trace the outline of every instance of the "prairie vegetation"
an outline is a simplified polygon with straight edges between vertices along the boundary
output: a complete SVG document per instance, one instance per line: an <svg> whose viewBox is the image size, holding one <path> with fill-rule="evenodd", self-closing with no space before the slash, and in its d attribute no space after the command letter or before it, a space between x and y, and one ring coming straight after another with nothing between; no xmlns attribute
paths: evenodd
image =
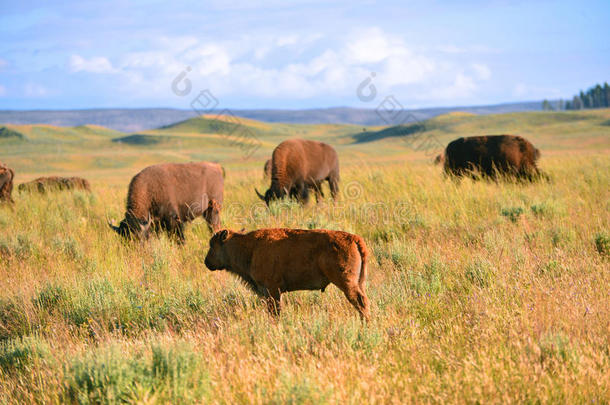
<svg viewBox="0 0 610 405"><path fill-rule="evenodd" d="M15 206L0 206L0 403L342 403L477 402L606 403L610 402L610 129L610 110L511 114L484 116L453 114L426 121L415 132L444 144L460 136L500 133L522 134L543 152L540 166L552 180L530 184L446 179L432 163L435 154L417 151L401 136L391 136L402 129L367 128L365 138L361 127L341 125L286 125L242 120L257 135L261 145L250 159L243 160L243 149L226 135L211 133L205 118L141 134L160 137L155 142L142 144L111 142L127 135L97 127L5 126L20 135L0 139L1 160L15 169L17 184L45 174L78 175L92 180L92 194L78 191L43 195L14 192ZM106 226L106 218L122 218L129 178L150 163L191 160L220 161L226 169L224 225L231 228L289 227L339 229L362 235L371 251L367 289L372 308L371 322L363 324L338 289L285 294L281 319L275 320L267 314L264 304L227 272L208 272L203 263L211 234L201 219L186 227L186 245L179 246L162 235L143 244L124 242ZM290 201L274 203L268 210L253 191L264 187L263 165L276 143L291 136L323 140L337 147L341 161L341 199L302 207Z"/></svg>

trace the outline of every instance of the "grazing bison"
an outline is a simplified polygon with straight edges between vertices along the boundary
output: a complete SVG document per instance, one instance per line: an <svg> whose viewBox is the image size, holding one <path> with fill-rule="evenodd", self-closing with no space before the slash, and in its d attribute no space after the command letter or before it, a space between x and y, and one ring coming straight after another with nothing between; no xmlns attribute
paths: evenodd
<svg viewBox="0 0 610 405"><path fill-rule="evenodd" d="M496 180L497 174L531 180L540 177L541 174L536 165L536 161L540 158L540 152L528 141L520 136L506 135L491 135L487 136L477 136L457 139L449 143L446 148L444 166L445 173L460 177L464 175L474 176L476 172Z"/></svg>
<svg viewBox="0 0 610 405"><path fill-rule="evenodd" d="M212 271L224 269L240 277L250 289L258 295L267 299L269 311L279 316L281 302L281 293L298 290L324 290L331 282L341 289L349 301L364 319L369 319L369 303L364 288L367 271L367 261L368 253L364 240L359 236L340 231L285 229L261 229L244 234L225 229L213 235L204 264Z"/></svg>
<svg viewBox="0 0 610 405"><path fill-rule="evenodd" d="M324 181L328 181L332 197L336 198L338 190L339 174L339 162L337 154L333 147L322 142L298 139L291 139L281 143L273 150L271 165L271 184L264 196L255 190L258 196L268 205L271 200L282 198L286 196L295 197L306 204L309 198L309 189L316 189L316 197L321 196L321 186Z"/></svg>
<svg viewBox="0 0 610 405"><path fill-rule="evenodd" d="M14 171L10 168L4 164L0 163L0 202L4 202L13 203L12 197L12 193L14 176Z"/></svg>
<svg viewBox="0 0 610 405"><path fill-rule="evenodd" d="M271 159L269 159L265 162L264 167L264 178L266 179L271 177Z"/></svg>
<svg viewBox="0 0 610 405"><path fill-rule="evenodd" d="M87 180L79 177L63 177L52 176L48 177L41 177L26 183L20 184L17 189L21 192L38 192L43 194L49 191L60 190L73 190L77 189L80 190L91 191L90 184Z"/></svg>
<svg viewBox="0 0 610 405"><path fill-rule="evenodd" d="M180 243L184 242L184 224L194 219L201 214L212 231L220 228L220 211L222 206L224 189L223 168L215 163L200 162L182 164L172 163L160 164L147 167L132 178L128 191L125 217L121 222L118 227L109 222L110 227L123 237L133 237L139 239L148 238L151 226L156 230L164 230L171 236L176 236Z"/></svg>

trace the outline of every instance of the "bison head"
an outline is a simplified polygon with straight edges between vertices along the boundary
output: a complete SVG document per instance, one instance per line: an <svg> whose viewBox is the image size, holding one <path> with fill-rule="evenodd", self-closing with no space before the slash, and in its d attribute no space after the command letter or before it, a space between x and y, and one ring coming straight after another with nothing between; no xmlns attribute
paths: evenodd
<svg viewBox="0 0 610 405"><path fill-rule="evenodd" d="M264 197L255 187L255 191L259 198L266 203L267 207L271 201L276 199L280 199L288 195L288 191L285 189L281 189L272 185L272 187L271 187L266 191Z"/></svg>
<svg viewBox="0 0 610 405"><path fill-rule="evenodd" d="M227 229L223 229L212 236L209 243L209 250L205 259L205 264L208 269L212 271L226 269L229 265L229 256L225 244L233 236L233 231Z"/></svg>
<svg viewBox="0 0 610 405"><path fill-rule="evenodd" d="M214 199L210 199L208 206L204 213L204 218L213 232L219 231L221 225L220 216L221 205Z"/></svg>
<svg viewBox="0 0 610 405"><path fill-rule="evenodd" d="M120 223L118 227L113 225L109 220L108 222L109 226L122 237L127 238L144 239L147 235L152 221L149 213L147 220L142 220L127 212L124 219Z"/></svg>

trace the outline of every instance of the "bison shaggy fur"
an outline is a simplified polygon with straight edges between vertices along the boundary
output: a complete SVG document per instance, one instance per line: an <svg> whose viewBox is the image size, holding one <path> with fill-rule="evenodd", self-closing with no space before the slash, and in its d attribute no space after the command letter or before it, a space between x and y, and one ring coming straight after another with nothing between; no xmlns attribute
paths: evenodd
<svg viewBox="0 0 610 405"><path fill-rule="evenodd" d="M171 236L176 236L181 244L184 240L184 225L199 216L203 217L212 231L220 228L220 213L223 202L224 184L223 168L215 163L199 162L182 164L174 163L159 164L147 167L132 178L128 191L125 217L118 226L109 225L121 236L142 239L148 237L151 227L155 230L164 230Z"/></svg>
<svg viewBox="0 0 610 405"><path fill-rule="evenodd" d="M340 231L287 229L262 229L243 234L226 229L213 234L204 264L211 270L226 270L238 276L254 292L267 300L269 311L276 315L280 313L281 293L298 290L323 290L331 283L335 284L345 295L363 318L369 319L369 302L365 292L365 285L368 251L364 241L360 236Z"/></svg>
<svg viewBox="0 0 610 405"><path fill-rule="evenodd" d="M521 179L533 180L541 175L536 163L540 156L540 151L533 146L529 141L520 136L508 135L490 135L488 136L476 136L456 139L447 145L444 155L444 170L446 174L460 177L466 175L475 178L477 174L489 178L496 179L498 175L515 177Z"/></svg>
<svg viewBox="0 0 610 405"><path fill-rule="evenodd" d="M18 188L19 192L38 192L42 194L52 191L75 190L82 190L90 192L91 190L90 183L86 179L78 177L65 177L51 176L49 177L41 177L26 183L20 184Z"/></svg>
<svg viewBox="0 0 610 405"><path fill-rule="evenodd" d="M280 199L287 196L293 197L302 202L307 203L310 189L315 190L317 199L322 196L321 187L324 181L328 181L332 197L336 198L338 192L339 172L339 162L337 153L333 147L322 142L299 139L290 139L279 144L273 152L271 162L271 185L263 196L257 191L257 195L268 205L271 200Z"/></svg>
<svg viewBox="0 0 610 405"><path fill-rule="evenodd" d="M0 202L4 202L13 203L12 196L13 183L15 174L13 170L4 164L0 163Z"/></svg>

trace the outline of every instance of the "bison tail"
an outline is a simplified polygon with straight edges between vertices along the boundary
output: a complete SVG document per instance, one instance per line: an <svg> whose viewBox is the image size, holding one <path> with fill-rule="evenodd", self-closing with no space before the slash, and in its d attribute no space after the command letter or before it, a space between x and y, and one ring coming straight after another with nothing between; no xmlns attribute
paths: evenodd
<svg viewBox="0 0 610 405"><path fill-rule="evenodd" d="M358 237L355 241L356 244L361 257L361 267L358 284L361 290L364 291L364 284L366 280L367 274L367 259L369 255L367 248L362 238Z"/></svg>

